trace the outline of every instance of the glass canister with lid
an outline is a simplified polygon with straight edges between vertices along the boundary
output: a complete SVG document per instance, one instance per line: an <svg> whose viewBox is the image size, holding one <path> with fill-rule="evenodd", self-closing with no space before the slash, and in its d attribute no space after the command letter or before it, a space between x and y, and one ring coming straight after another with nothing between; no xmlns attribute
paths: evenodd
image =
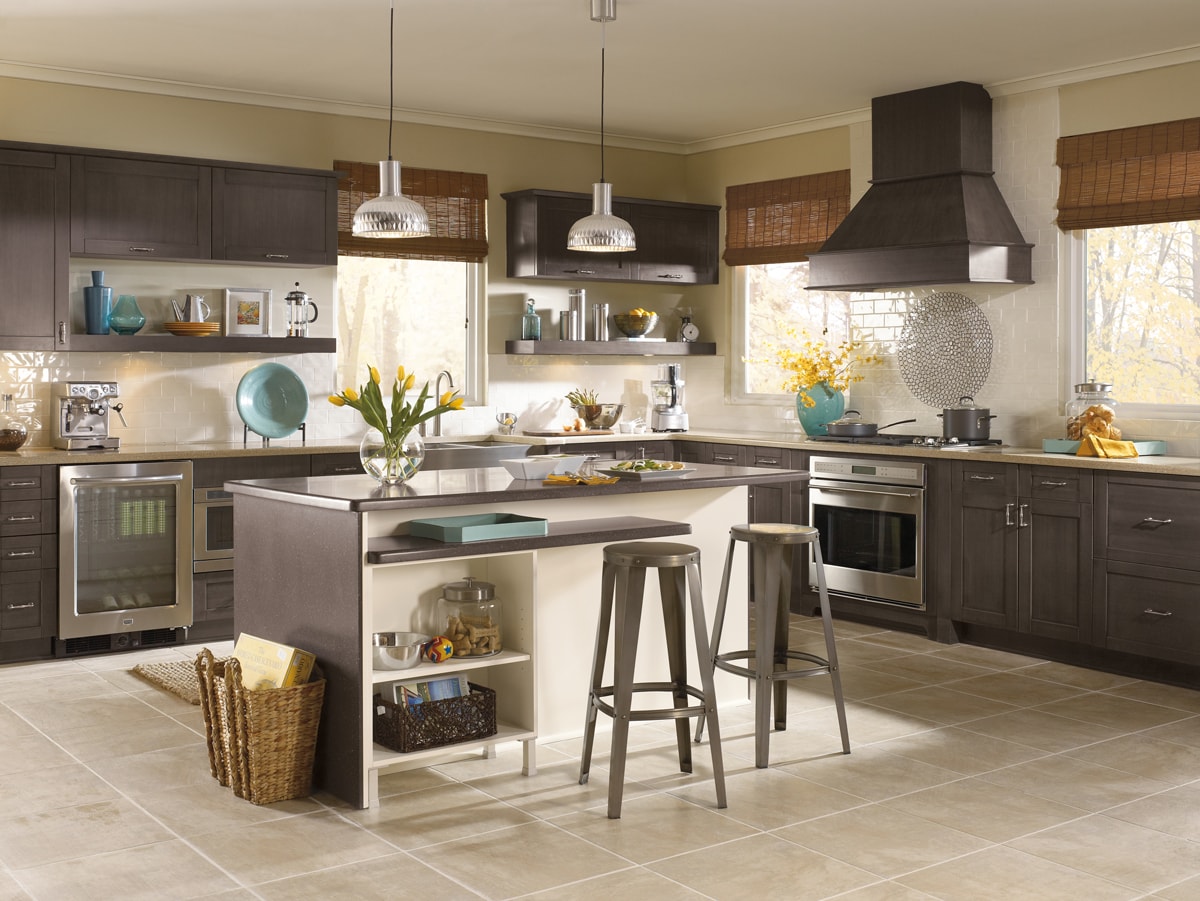
<svg viewBox="0 0 1200 901"><path fill-rule="evenodd" d="M1081 440L1090 435L1103 438L1120 439L1121 432L1117 422L1119 411L1119 403L1112 393L1113 384L1095 381L1075 384L1075 397L1066 405L1067 437L1071 440Z"/></svg>
<svg viewBox="0 0 1200 901"><path fill-rule="evenodd" d="M495 586L491 583L466 576L465 580L445 584L437 605L439 629L453 642L455 657L476 657L493 655L502 651L501 620L501 602L495 595Z"/></svg>

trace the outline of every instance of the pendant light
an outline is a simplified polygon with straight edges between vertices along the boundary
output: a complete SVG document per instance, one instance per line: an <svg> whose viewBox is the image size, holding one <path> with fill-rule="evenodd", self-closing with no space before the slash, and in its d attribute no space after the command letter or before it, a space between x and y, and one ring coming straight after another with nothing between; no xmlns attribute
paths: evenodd
<svg viewBox="0 0 1200 901"><path fill-rule="evenodd" d="M388 159L380 162L380 195L359 205L353 217L352 232L354 236L372 238L407 238L428 236L430 232L427 213L420 204L404 195L401 190L401 163L392 159L392 140L394 97L394 2L390 14L389 63L389 102Z"/></svg>
<svg viewBox="0 0 1200 901"><path fill-rule="evenodd" d="M591 20L600 22L602 27L601 73L600 136L600 181L593 184L593 198L592 213L574 223L568 232L567 245L568 250L596 252L624 252L636 250L636 241L633 229L628 222L612 214L612 185L604 180L604 160L605 138L604 115L605 59L605 23L616 19L615 0L591 0Z"/></svg>

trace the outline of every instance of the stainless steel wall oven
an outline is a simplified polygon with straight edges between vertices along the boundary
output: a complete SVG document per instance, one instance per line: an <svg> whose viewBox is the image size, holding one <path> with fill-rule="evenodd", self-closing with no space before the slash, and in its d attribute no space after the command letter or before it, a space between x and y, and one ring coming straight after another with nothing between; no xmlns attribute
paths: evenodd
<svg viewBox="0 0 1200 901"><path fill-rule="evenodd" d="M925 464L903 459L887 462L838 456L830 457L815 456L810 459L809 523L818 529L829 592L872 601L922 609L925 605Z"/></svg>
<svg viewBox="0 0 1200 901"><path fill-rule="evenodd" d="M56 635L60 644L93 636L111 637L107 648L91 642L87 652L140 646L144 632L191 627L193 619L192 566L192 465L188 461L62 466L59 471L59 615Z"/></svg>

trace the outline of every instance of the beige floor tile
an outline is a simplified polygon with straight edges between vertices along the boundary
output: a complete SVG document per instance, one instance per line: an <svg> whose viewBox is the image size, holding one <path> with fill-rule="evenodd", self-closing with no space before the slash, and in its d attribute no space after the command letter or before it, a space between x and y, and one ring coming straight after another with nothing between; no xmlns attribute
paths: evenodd
<svg viewBox="0 0 1200 901"><path fill-rule="evenodd" d="M1144 731L1147 736L1187 745L1191 747L1200 747L1200 716Z"/></svg>
<svg viewBox="0 0 1200 901"><path fill-rule="evenodd" d="M55 741L82 762L86 763L97 760L106 760L154 751L204 743L204 738L170 717L158 716L139 723L138 728L124 728L114 729L108 724L56 732Z"/></svg>
<svg viewBox="0 0 1200 901"><path fill-rule="evenodd" d="M1023 668L1020 674L1035 678L1095 691L1109 689L1139 681L1134 678L1051 661L1045 661Z"/></svg>
<svg viewBox="0 0 1200 901"><path fill-rule="evenodd" d="M145 791L157 791L189 785L206 785L216 782L212 776L206 745L197 742L186 745L108 759L92 760L89 765L99 775L120 790L132 795Z"/></svg>
<svg viewBox="0 0 1200 901"><path fill-rule="evenodd" d="M623 801L620 818L615 820L607 818L607 804L554 820L555 826L633 862L643 864L750 835L755 831L742 823L718 813L712 798L707 808L666 793Z"/></svg>
<svg viewBox="0 0 1200 901"><path fill-rule="evenodd" d="M1017 670L1024 667L1042 663L1039 659L1004 651L961 643L953 645L940 645L932 653L940 657L996 670Z"/></svg>
<svg viewBox="0 0 1200 901"><path fill-rule="evenodd" d="M0 818L22 814L33 814L56 809L112 800L119 795L90 769L78 764L68 764L8 774L0 778Z"/></svg>
<svg viewBox="0 0 1200 901"><path fill-rule="evenodd" d="M501 803L471 786L454 783L449 785L398 795L388 799L388 804L373 808L347 811L344 815L370 832L404 850L408 850L529 822L533 817L515 807Z"/></svg>
<svg viewBox="0 0 1200 901"><path fill-rule="evenodd" d="M1107 726L1125 731L1133 731L1146 729L1187 718L1189 714L1180 710L1120 697L1105 693L1090 693L1042 705L1037 708L1049 713Z"/></svg>
<svg viewBox="0 0 1200 901"><path fill-rule="evenodd" d="M0 730L0 778L17 773L69 765L76 762L71 756L50 740L37 733L26 733L10 734Z"/></svg>
<svg viewBox="0 0 1200 901"><path fill-rule="evenodd" d="M1108 693L1132 699L1174 708L1186 711L1192 714L1200 714L1200 690L1191 689L1158 683L1140 681L1110 689Z"/></svg>
<svg viewBox="0 0 1200 901"><path fill-rule="evenodd" d="M889 710L860 701L847 700L845 704L848 729L852 746L881 742L900 737L926 733L939 728L939 724L931 720L896 711Z"/></svg>
<svg viewBox="0 0 1200 901"><path fill-rule="evenodd" d="M230 787L220 785L213 777L206 780L186 785L173 786L155 791L138 791L135 796L136 803L169 828L181 835L190 837L318 811L321 807L315 800L308 798L289 800L266 805L257 805L238 797Z"/></svg>
<svg viewBox="0 0 1200 901"><path fill-rule="evenodd" d="M995 846L965 857L900 877L897 881L904 885L926 892L943 901L1023 901L1030 898L1040 901L1133 901L1140 893L1054 862L1044 860L1005 846Z"/></svg>
<svg viewBox="0 0 1200 901"><path fill-rule="evenodd" d="M116 696L126 693L97 674L78 670L77 671L43 679L8 682L0 682L0 702L35 702L49 705L65 700L92 698L103 696Z"/></svg>
<svg viewBox="0 0 1200 901"><path fill-rule="evenodd" d="M726 775L728 807L717 812L760 830L767 831L865 804L862 798L812 782L782 770L773 767L762 770L750 769ZM709 803L708 796L696 785L670 793L700 805Z"/></svg>
<svg viewBox="0 0 1200 901"><path fill-rule="evenodd" d="M126 693L118 693L114 695L94 698L63 698L52 704L26 699L11 699L5 703L12 711L25 718L36 728L44 731L52 737L59 733L92 726L108 726L115 732L159 715L154 708Z"/></svg>
<svg viewBox="0 0 1200 901"><path fill-rule="evenodd" d="M82 671L76 662L68 660L39 660L5 664L0 665L0 683L34 679L39 680L69 674L78 673Z"/></svg>
<svg viewBox="0 0 1200 901"><path fill-rule="evenodd" d="M1142 826L1192 841L1200 846L1200 783L1175 788L1105 811L1105 815L1127 822ZM1200 872L1200 858L1195 868ZM1200 857L1200 849L1196 854Z"/></svg>
<svg viewBox="0 0 1200 901"><path fill-rule="evenodd" d="M628 869L527 896L530 901L611 901L615 898L622 899L653 899L657 901L696 901L707 897L665 877L641 867L633 867Z"/></svg>
<svg viewBox="0 0 1200 901"><path fill-rule="evenodd" d="M607 804L608 772L602 767L593 767L586 784L579 785L579 765L577 761L565 761L546 766L540 766L535 776L522 776L519 771L496 775L472 781L470 785L476 789L542 819L555 818ZM627 801L655 791L637 782L626 780L623 786L623 798Z"/></svg>
<svg viewBox="0 0 1200 901"><path fill-rule="evenodd" d="M180 840L140 845L133 848L53 863L21 871L20 878L35 898L53 898L57 901L103 901L107 899L126 901L160 901L165 898L180 899L198 898L237 888L237 883L211 864Z"/></svg>
<svg viewBox="0 0 1200 901"><path fill-rule="evenodd" d="M934 896L907 887L892 880L879 882L867 887L851 891L837 896L837 901L935 901Z"/></svg>
<svg viewBox="0 0 1200 901"><path fill-rule="evenodd" d="M772 834L886 878L892 878L911 871L943 862L988 846L982 839L879 804L872 804L778 830Z"/></svg>
<svg viewBox="0 0 1200 901"><path fill-rule="evenodd" d="M1154 895L1153 899L1165 899L1165 901L1194 901L1200 897L1200 876L1199 876L1157 891Z"/></svg>
<svg viewBox="0 0 1200 901"><path fill-rule="evenodd" d="M910 657L924 655L915 655L910 651L859 639L845 639L837 637L835 643L839 664L843 667L872 664L879 664L906 659ZM821 649L815 652L823 656L824 644L813 644Z"/></svg>
<svg viewBox="0 0 1200 901"><path fill-rule="evenodd" d="M859 666L843 666L840 673L844 697L852 699L866 699L918 687L924 683L912 679L885 673ZM825 686L829 696L832 700L832 686L829 679L821 680Z"/></svg>
<svg viewBox="0 0 1200 901"><path fill-rule="evenodd" d="M831 756L778 767L783 771L826 786L867 800L876 801L963 778L960 773L887 752L876 745L854 749L852 754Z"/></svg>
<svg viewBox="0 0 1200 901"><path fill-rule="evenodd" d="M380 773L378 777L378 785L380 798L451 784L456 780L433 767L422 766L409 769Z"/></svg>
<svg viewBox="0 0 1200 901"><path fill-rule="evenodd" d="M973 777L944 785L903 795L881 803L886 806L995 842L1003 842L1087 815L1083 810L990 783L977 777ZM987 811L987 816L980 816L980 811Z"/></svg>
<svg viewBox="0 0 1200 901"><path fill-rule="evenodd" d="M395 853L395 847L360 827L331 812L318 812L262 822L193 837L191 841L201 853L242 883L250 885L312 872Z"/></svg>
<svg viewBox="0 0 1200 901"><path fill-rule="evenodd" d="M926 684L937 684L984 675L994 671L989 668L966 663L935 654L922 654L864 663L863 665L881 672L906 678Z"/></svg>
<svg viewBox="0 0 1200 901"><path fill-rule="evenodd" d="M13 736L34 734L37 730L24 719L5 705L0 704L0 735L8 738Z"/></svg>
<svg viewBox="0 0 1200 901"><path fill-rule="evenodd" d="M545 822L537 821L530 824L432 846L421 851L421 860L439 872L454 873L457 881L489 898L511 898L587 879L627 868L629 861Z"/></svg>
<svg viewBox="0 0 1200 901"><path fill-rule="evenodd" d="M939 643L924 636L913 633L897 631L881 631L860 636L859 640L910 653L932 653L943 647Z"/></svg>
<svg viewBox="0 0 1200 901"><path fill-rule="evenodd" d="M650 865L652 869L719 901L743 901L748 897L765 901L795 901L799 898L824 898L878 881L872 874L838 860L798 847L772 835L757 835L708 849L696 851Z"/></svg>
<svg viewBox="0 0 1200 901"><path fill-rule="evenodd" d="M789 715L787 728L782 731L769 731L767 740L768 758L771 766L779 766L833 755L844 756L842 748L835 709L829 708L822 711L808 711L801 716ZM736 729L722 731L722 747L726 760L726 770L752 763L756 758L756 743L752 724L747 724Z"/></svg>
<svg viewBox="0 0 1200 901"><path fill-rule="evenodd" d="M1013 705L939 686L924 686L919 688L878 697L864 703L948 725L963 723L972 720L1015 710Z"/></svg>
<svg viewBox="0 0 1200 901"><path fill-rule="evenodd" d="M1181 838L1102 815L1094 815L1007 843L1018 850L1077 869L1121 885L1146 892L1154 891L1195 875L1200 871L1200 846Z"/></svg>
<svg viewBox="0 0 1200 901"><path fill-rule="evenodd" d="M966 775L974 775L1007 767L1043 756L1044 752L1023 745L986 735L982 735L957 726L940 727L934 734L907 736L880 743L877 747L882 750Z"/></svg>
<svg viewBox="0 0 1200 901"><path fill-rule="evenodd" d="M393 901L405 897L436 899L440 901L455 901L480 898L477 894L403 852L261 884L254 887L257 895L270 901L296 901L300 899L343 899L357 901Z"/></svg>
<svg viewBox="0 0 1200 901"><path fill-rule="evenodd" d="M965 723L962 728L969 731L1004 739L1048 752L1062 752L1122 735L1124 731L1105 726L1047 713L1041 708L1029 708Z"/></svg>
<svg viewBox="0 0 1200 901"><path fill-rule="evenodd" d="M1165 783L1074 758L1059 755L1046 757L982 775L987 781L1092 812L1132 801L1171 787Z"/></svg>
<svg viewBox="0 0 1200 901"><path fill-rule="evenodd" d="M49 809L38 812L0 818L0 860L14 870L112 852L172 839L172 835L142 811L124 799Z"/></svg>
<svg viewBox="0 0 1200 901"><path fill-rule="evenodd" d="M26 901L30 896L24 891L13 877L4 869L0 867L0 899L4 899L4 901Z"/></svg>
<svg viewBox="0 0 1200 901"><path fill-rule="evenodd" d="M1200 749L1149 737L1146 733L1136 733L1065 752L1069 756L1097 763L1117 769L1176 785L1200 780Z"/></svg>
<svg viewBox="0 0 1200 901"><path fill-rule="evenodd" d="M1085 690L1079 688L1027 677L1016 671L1010 670L956 681L953 685L954 690L967 693L1021 707L1028 707L1051 702L1078 695Z"/></svg>

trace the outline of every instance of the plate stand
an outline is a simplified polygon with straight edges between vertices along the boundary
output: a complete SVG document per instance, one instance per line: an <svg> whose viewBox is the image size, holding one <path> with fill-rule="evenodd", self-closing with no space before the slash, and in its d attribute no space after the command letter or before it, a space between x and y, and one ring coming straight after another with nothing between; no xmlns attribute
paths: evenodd
<svg viewBox="0 0 1200 901"><path fill-rule="evenodd" d="M306 445L306 423L303 422L299 424L298 429L301 435L302 445ZM252 431L249 426L244 424L243 429L243 447L248 446L248 436ZM270 438L265 436L260 436L262 440L262 446L266 447L270 445ZM258 434L256 431L254 434Z"/></svg>

